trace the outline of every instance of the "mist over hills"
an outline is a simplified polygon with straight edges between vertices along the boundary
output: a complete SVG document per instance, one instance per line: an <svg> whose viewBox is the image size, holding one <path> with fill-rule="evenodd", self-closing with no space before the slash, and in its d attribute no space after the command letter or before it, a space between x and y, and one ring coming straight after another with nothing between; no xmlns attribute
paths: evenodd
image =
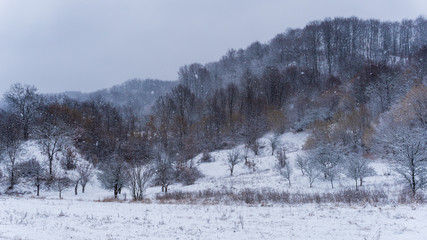
<svg viewBox="0 0 427 240"><path fill-rule="evenodd" d="M165 94L179 83L176 81L166 81L150 79L133 79L109 88L103 89L93 92L87 93L76 91L64 92L62 94L72 99L82 102L92 99L99 98L118 107L127 107L132 108L140 117L151 112L151 108L157 99Z"/></svg>

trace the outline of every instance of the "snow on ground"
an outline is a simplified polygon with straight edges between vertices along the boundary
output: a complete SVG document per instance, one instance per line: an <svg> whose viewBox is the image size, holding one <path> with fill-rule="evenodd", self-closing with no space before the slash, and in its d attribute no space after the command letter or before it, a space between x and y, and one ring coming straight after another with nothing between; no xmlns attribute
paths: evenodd
<svg viewBox="0 0 427 240"><path fill-rule="evenodd" d="M247 166L242 162L235 166L234 176L230 176L227 164L227 155L232 150L223 150L212 152L211 155L216 161L209 163L202 163L198 166L205 177L196 181L196 185L184 186L176 184L170 186L170 191L193 191L206 189L221 190L225 189L238 190L245 188L254 189L264 189L268 188L273 190L304 193L324 193L338 191L343 189L354 188L354 181L343 174L334 181L334 189L332 189L329 181L325 181L318 179L314 182L313 187L309 189L308 179L300 171L296 166L295 160L298 155L304 156L303 146L309 135L308 133L294 133L290 132L279 136L279 141L278 148L285 148L286 154L294 168L293 170L292 183L290 187L287 181L281 176L276 168L277 161L275 156L271 156L271 148L269 142L271 134L268 134L258 140L260 144L260 152L257 157L251 151L248 158L256 163L255 171ZM387 193L396 197L402 186L396 183L396 177L391 172L385 160L373 160L371 165L376 171L377 175L364 179L363 189L374 189L381 188ZM243 153L244 151L244 146L242 145L233 149ZM194 159L195 163L201 158L201 154ZM152 192L149 188L148 192Z"/></svg>
<svg viewBox="0 0 427 240"><path fill-rule="evenodd" d="M102 189L95 176L86 188L86 192L75 195L72 187L62 192L63 200L58 200L58 193L52 190L42 189L40 198L34 198L29 194L19 197L0 195L0 239L285 239L424 239L427 234L427 205L395 205L393 200L388 204L378 206L333 204L320 205L316 204L286 205L275 204L267 207L241 204L227 205L188 205L160 204L155 200L155 195L161 192L158 186L148 188L146 194L153 202L148 204L128 202L101 202L112 197L112 192ZM210 163L199 163L200 155L193 159L204 176L193 185L187 186L176 184L169 186L169 191L225 190L260 189L267 188L282 191L312 193L332 192L346 188L353 188L353 181L343 175L335 183L335 188L331 189L329 181L315 180L313 188L309 188L307 179L295 167L291 186L280 176L276 168L276 157L272 156L268 138L272 135L268 134L259 140L261 146L259 156L249 153L249 159L256 163L255 171L242 163L236 166L234 176L230 176L227 165L227 156L231 149L212 152L211 155L215 161ZM366 178L363 188L380 188L394 198L403 186L396 183L396 178L384 159L373 160L371 165L377 172L376 176ZM297 155L304 155L302 147L308 136L308 133L285 133L279 137L280 143L278 148L285 147L287 155L293 165ZM29 142L25 147L26 151L21 159L34 157L40 161L45 161L34 142ZM120 197L123 201L131 198L128 190L124 190ZM233 149L243 152L243 145ZM29 190L35 194L32 186Z"/></svg>
<svg viewBox="0 0 427 240"><path fill-rule="evenodd" d="M0 239L138 239L295 239L401 239L422 240L427 236L427 205L408 205L375 207L371 206L348 206L307 204L263 207L243 205L228 206L218 205L182 205L105 202L66 200L19 198L0 198Z"/></svg>
<svg viewBox="0 0 427 240"><path fill-rule="evenodd" d="M313 183L313 188L309 188L307 178L296 168L295 161L297 155L305 156L302 147L310 134L304 132L296 133L289 132L279 136L279 140L278 149L284 147L291 163L294 167L291 186L289 186L287 181L281 176L276 168L277 161L275 156L271 156L271 148L269 142L272 134L267 134L258 140L260 144L260 153L256 157L253 152L249 151L249 160L255 162L255 171L244 164L243 161L235 166L234 176L230 176L227 163L227 156L233 150L237 151L243 154L245 146L241 145L233 149L215 151L210 153L215 162L208 163L200 163L201 154L193 159L204 176L192 185L186 186L176 183L169 186L169 191L195 191L208 189L215 190L240 190L245 188L256 189L269 189L282 191L306 193L321 193L338 191L342 189L354 188L354 181L348 178L343 175L334 182L334 189L331 188L329 181L322 181L322 179L318 179ZM387 165L386 160L372 160L371 166L376 170L377 175L364 179L364 185L362 188L368 189L381 188L388 194L395 197L403 187L399 184L396 184L396 177ZM82 194L74 195L74 189L70 188L66 190L62 194L64 198L78 200L103 200L101 199L112 197L112 193L101 188L95 176L86 188L86 193ZM34 158L46 165L45 156L41 154L36 142L30 141L24 144L24 153L19 160ZM157 186L147 188L146 195L150 198L154 198L156 194L160 192L161 188ZM49 191L43 188L40 196L50 198L58 198L58 193L54 191ZM123 199L130 199L130 193L126 188L120 198ZM26 191L35 192L35 188L31 189L27 187ZM80 161L84 161L79 155ZM5 192L1 188L0 191Z"/></svg>

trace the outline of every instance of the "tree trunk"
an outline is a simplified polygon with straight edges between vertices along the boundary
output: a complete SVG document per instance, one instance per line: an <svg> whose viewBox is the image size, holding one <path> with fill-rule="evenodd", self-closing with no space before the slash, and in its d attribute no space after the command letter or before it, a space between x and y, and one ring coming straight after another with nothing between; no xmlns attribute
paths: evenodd
<svg viewBox="0 0 427 240"><path fill-rule="evenodd" d="M358 190L358 188L357 177L355 180L356 185L355 183L356 187L356 190Z"/></svg>
<svg viewBox="0 0 427 240"><path fill-rule="evenodd" d="M330 181L331 183L331 187L334 188L333 183L332 177Z"/></svg>
<svg viewBox="0 0 427 240"><path fill-rule="evenodd" d="M14 178L14 166L12 165L11 175L10 182L10 187L8 188L12 189L14 186L14 181L15 183Z"/></svg>
<svg viewBox="0 0 427 240"><path fill-rule="evenodd" d="M118 188L116 184L114 187L114 198L117 199L118 192Z"/></svg>
<svg viewBox="0 0 427 240"><path fill-rule="evenodd" d="M81 184L82 188L82 193L86 192L85 191L85 184Z"/></svg>
<svg viewBox="0 0 427 240"><path fill-rule="evenodd" d="M363 180L364 179L360 178L360 186L362 186Z"/></svg>
<svg viewBox="0 0 427 240"><path fill-rule="evenodd" d="M49 175L52 176L52 167L53 157L50 157L49 155Z"/></svg>
<svg viewBox="0 0 427 240"><path fill-rule="evenodd" d="M35 186L37 186L37 198L39 195L40 185L39 184Z"/></svg>
<svg viewBox="0 0 427 240"><path fill-rule="evenodd" d="M75 190L74 188L75 192L75 196L76 195L79 193L77 192L78 188L78 181L75 185Z"/></svg>
<svg viewBox="0 0 427 240"><path fill-rule="evenodd" d="M59 191L59 199L62 199L62 194L61 196L62 191Z"/></svg>

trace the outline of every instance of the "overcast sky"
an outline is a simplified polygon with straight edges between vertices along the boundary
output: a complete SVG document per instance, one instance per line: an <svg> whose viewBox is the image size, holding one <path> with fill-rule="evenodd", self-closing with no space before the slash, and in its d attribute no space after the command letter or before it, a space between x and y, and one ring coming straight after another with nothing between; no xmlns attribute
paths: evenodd
<svg viewBox="0 0 427 240"><path fill-rule="evenodd" d="M289 28L302 27L310 21L324 19L325 17L354 16L365 19L370 18L398 21L404 18L415 18L427 13L427 0L258 0L114 0L0 0L0 94L5 93L14 82L34 85L43 93L50 93L74 90L86 92L113 86L132 78L153 78L167 80L175 80L180 66L196 62L205 63L218 60L230 48L244 48L254 41L267 42L277 34Z"/></svg>

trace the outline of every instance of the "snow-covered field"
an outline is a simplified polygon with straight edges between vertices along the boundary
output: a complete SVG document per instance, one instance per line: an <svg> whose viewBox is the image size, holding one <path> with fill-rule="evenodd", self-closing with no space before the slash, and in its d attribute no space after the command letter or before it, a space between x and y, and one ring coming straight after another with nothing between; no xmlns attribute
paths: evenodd
<svg viewBox="0 0 427 240"><path fill-rule="evenodd" d="M337 239L400 239L423 240L427 235L427 209L426 205L383 206L379 207L369 206L358 206L354 207L329 205L290 205L267 207L240 205L233 206L213 205L181 205L129 203L42 199L16 198L0 198L0 239L154 239Z"/></svg>
<svg viewBox="0 0 427 240"><path fill-rule="evenodd" d="M396 205L397 195L402 188L384 160L374 160L371 164L377 175L365 179L363 189L382 189L389 197L388 203L375 206L371 205L319 204L299 204L283 205L278 203L266 206L238 203L210 205L201 204L189 205L160 204L155 198L162 188L155 186L147 189L146 196L152 203L135 203L129 201L131 195L125 189L119 198L124 202L103 202L102 200L112 197L112 193L101 188L95 176L84 192L74 196L74 189L67 189L62 194L64 200L58 200L58 192L42 189L40 199L28 194L18 197L0 195L0 239L427 239L427 208L426 204L414 205ZM185 186L176 183L169 187L169 191L227 190L238 191L244 188L255 189L271 189L281 191L308 193L321 193L338 191L343 189L354 188L353 181L343 175L337 179L333 190L328 181L317 180L310 189L307 180L295 167L291 187L276 169L276 158L271 155L271 149L268 143L269 135L259 140L261 147L259 156L249 155L249 159L256 163L255 170L240 163L235 168L234 176L230 176L226 160L230 149L210 153L215 161L210 163L198 163L201 154L194 159L204 176L193 185ZM308 136L307 133L286 133L280 136L279 147L285 147L287 155L294 166L296 156L304 154L302 147ZM21 160L35 158L43 163L43 157L34 143L29 142L25 147L26 151ZM26 187L21 184L15 188L33 192L35 189ZM243 150L243 146L239 146L235 149Z"/></svg>

